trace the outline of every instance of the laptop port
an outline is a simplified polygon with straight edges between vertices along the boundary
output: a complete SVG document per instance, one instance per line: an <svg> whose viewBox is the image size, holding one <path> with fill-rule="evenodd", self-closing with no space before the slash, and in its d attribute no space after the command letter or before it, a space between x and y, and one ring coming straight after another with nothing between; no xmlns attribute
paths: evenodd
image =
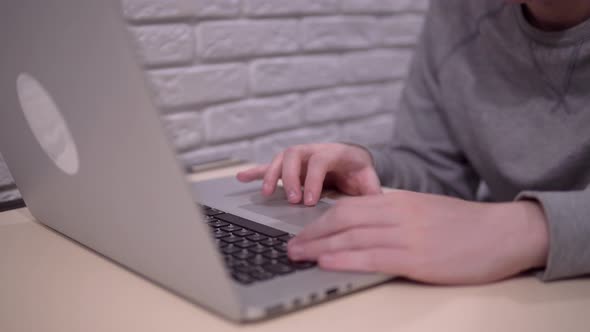
<svg viewBox="0 0 590 332"><path fill-rule="evenodd" d="M326 298L329 298L337 295L339 291L338 288L333 288L326 290L325 293Z"/></svg>
<svg viewBox="0 0 590 332"><path fill-rule="evenodd" d="M318 300L318 295L316 293L312 293L310 296L310 302L312 303Z"/></svg>
<svg viewBox="0 0 590 332"><path fill-rule="evenodd" d="M269 316L273 316L278 314L284 311L284 307L282 304L278 304L267 308L266 311L267 315Z"/></svg>

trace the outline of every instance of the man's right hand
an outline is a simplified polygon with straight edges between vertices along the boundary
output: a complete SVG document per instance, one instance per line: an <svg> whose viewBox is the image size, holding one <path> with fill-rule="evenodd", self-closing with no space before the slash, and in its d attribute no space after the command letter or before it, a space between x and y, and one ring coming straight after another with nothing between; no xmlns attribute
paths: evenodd
<svg viewBox="0 0 590 332"><path fill-rule="evenodd" d="M368 151L360 147L344 144L330 143L328 144L318 144L300 145L291 147L277 155L270 164L255 167L237 174L238 181L249 182L257 180L263 180L262 193L267 196L272 195L276 188L278 180L282 179L284 188L289 202L295 204L302 202L306 205L311 206L316 205L320 197L323 187L333 187L346 194L355 196L381 194L380 182L373 165L373 159Z"/></svg>

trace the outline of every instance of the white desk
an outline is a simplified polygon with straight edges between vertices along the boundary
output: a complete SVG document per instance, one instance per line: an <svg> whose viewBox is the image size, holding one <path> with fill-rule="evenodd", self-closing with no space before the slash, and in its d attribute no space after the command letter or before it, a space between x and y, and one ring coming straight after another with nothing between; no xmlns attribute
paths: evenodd
<svg viewBox="0 0 590 332"><path fill-rule="evenodd" d="M523 277L491 285L478 287L432 287L401 281L396 281L265 322L240 326L224 320L134 274L34 221L25 208L0 214L0 332L36 331L49 332L88 331L180 331L203 332L249 330L280 332L297 331L367 331L470 331L529 331L533 332L590 331L590 279L584 279L545 284L531 277ZM236 168L193 176L194 181L234 173Z"/></svg>

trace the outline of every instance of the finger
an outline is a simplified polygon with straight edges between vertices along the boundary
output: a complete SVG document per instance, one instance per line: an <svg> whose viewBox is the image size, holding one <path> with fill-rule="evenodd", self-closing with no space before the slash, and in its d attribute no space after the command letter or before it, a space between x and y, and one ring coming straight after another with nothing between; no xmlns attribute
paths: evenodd
<svg viewBox="0 0 590 332"><path fill-rule="evenodd" d="M331 234L337 233L360 226L396 225L394 221L395 216L384 213L384 209L379 206L378 202L373 202L378 197L366 197L362 198L353 198L341 201L326 212L317 220L306 227L292 240L295 243L301 243L325 237ZM366 200L369 204L359 204L355 202Z"/></svg>
<svg viewBox="0 0 590 332"><path fill-rule="evenodd" d="M294 260L315 260L322 255L342 251L359 250L373 248L400 248L404 246L403 240L397 228L381 226L375 227L365 227L357 228L338 233L328 237L322 238L299 244L290 242L288 246L289 257Z"/></svg>
<svg viewBox="0 0 590 332"><path fill-rule="evenodd" d="M378 248L374 249L343 251L335 253L331 253L320 256L318 260L319 266L324 269L338 271L361 272L373 272L399 276L412 276L413 264L411 258L404 250Z"/></svg>
<svg viewBox="0 0 590 332"><path fill-rule="evenodd" d="M362 178L364 178L359 188L361 195L375 195L382 194L381 184L379 179L376 173L373 169L368 169L366 175Z"/></svg>
<svg viewBox="0 0 590 332"><path fill-rule="evenodd" d="M329 157L321 154L314 154L309 158L307 173L304 186L304 193L305 197L304 201L305 205L312 206L316 205L320 198L324 182L331 165Z"/></svg>
<svg viewBox="0 0 590 332"><path fill-rule="evenodd" d="M282 169L282 176L283 186L286 192L288 201L291 203L295 204L300 202L302 197L301 188L301 182L300 178L304 152L303 148L297 147L293 147L286 150L284 155Z"/></svg>
<svg viewBox="0 0 590 332"><path fill-rule="evenodd" d="M269 167L269 165L259 165L261 166L254 167L244 171L237 173L236 177L239 181L244 182L250 182L263 179L264 176L266 172Z"/></svg>
<svg viewBox="0 0 590 332"><path fill-rule="evenodd" d="M263 184L262 193L267 196L269 196L273 194L275 190L282 171L283 153L276 155L273 160L269 166L264 176L263 180Z"/></svg>

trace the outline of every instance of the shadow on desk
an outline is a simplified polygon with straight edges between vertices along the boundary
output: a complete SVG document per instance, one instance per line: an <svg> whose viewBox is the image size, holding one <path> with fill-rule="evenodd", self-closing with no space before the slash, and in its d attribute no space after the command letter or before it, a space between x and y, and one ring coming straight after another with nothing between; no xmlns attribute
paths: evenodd
<svg viewBox="0 0 590 332"><path fill-rule="evenodd" d="M26 205L23 199L16 199L18 200L13 200L2 202L0 202L0 213L16 209L24 208Z"/></svg>

